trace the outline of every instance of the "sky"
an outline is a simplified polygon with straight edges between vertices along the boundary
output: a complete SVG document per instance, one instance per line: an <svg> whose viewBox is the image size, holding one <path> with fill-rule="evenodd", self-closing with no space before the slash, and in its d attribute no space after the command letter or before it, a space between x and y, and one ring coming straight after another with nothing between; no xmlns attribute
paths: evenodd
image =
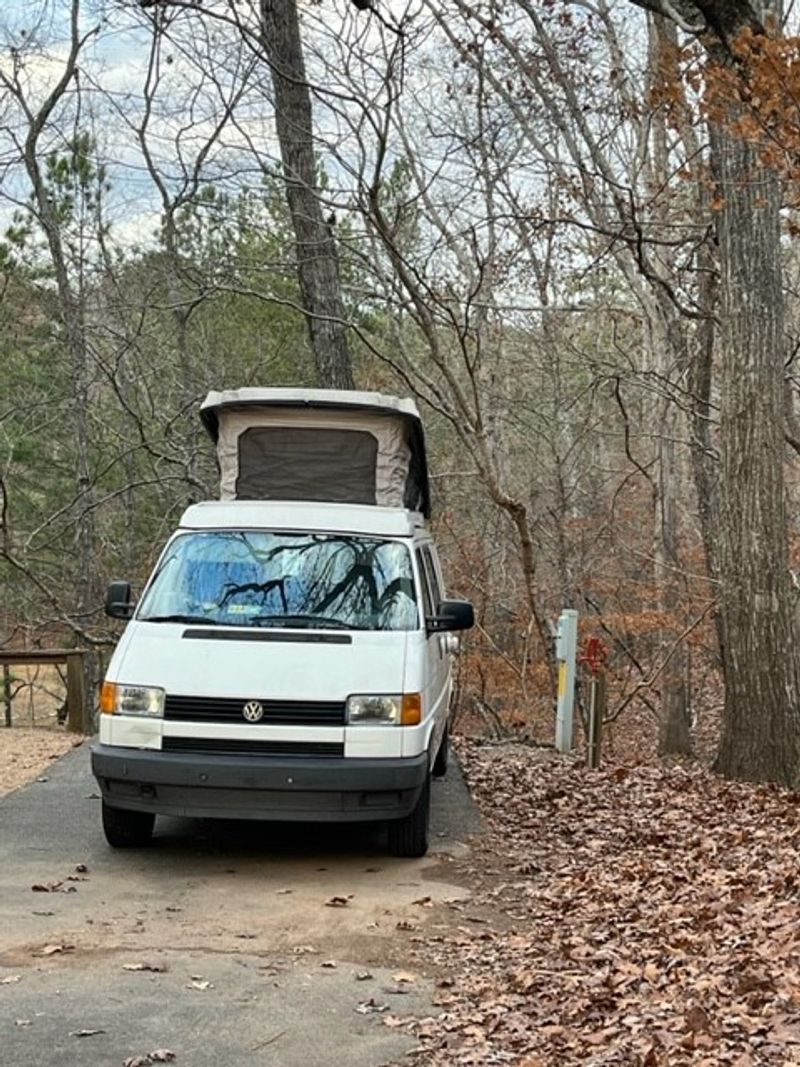
<svg viewBox="0 0 800 1067"><path fill-rule="evenodd" d="M109 177L108 209L114 235L122 243L150 243L157 233L161 201L159 182L172 195L194 179L199 152L205 153L200 178L228 188L258 181L258 167L276 162L271 108L249 54L232 46L236 35L228 27L191 25L186 15L176 20L172 33L154 53L151 32L142 13L116 5L89 2L81 7L80 32L88 37L79 54L78 76L48 121L40 140L40 156L63 149L76 128L91 132ZM0 74L17 87L30 111L36 113L61 76L70 50L69 1L31 4L5 1L0 7ZM28 197L29 184L17 160L28 126L21 104L5 91L0 104L0 228L5 229L13 213ZM236 121L220 131L220 116L241 84L250 85L237 102ZM145 140L155 178L144 159L141 140ZM145 104L145 89L151 90L149 108Z"/></svg>
<svg viewBox="0 0 800 1067"><path fill-rule="evenodd" d="M202 179L228 191L259 184L262 168L274 169L278 159L267 65L229 24L187 11L169 13L170 31L153 58L152 12L142 12L135 0L80 0L79 32L87 38L79 57L79 76L43 131L39 155L62 150L76 127L90 131L109 176L108 213L114 235L122 244L150 242L157 232L163 188L173 194L186 186L203 151ZM312 84L326 84L335 95L314 94L314 120L322 139L359 162L359 148L352 136L351 119L359 118L359 105L337 96L336 71L343 71L343 94L350 93L357 64L347 64L347 48L352 44L375 62L362 64L358 74L364 99L372 99L382 71L381 39L387 32L380 22L356 10L349 0L325 0L320 4L301 4L307 70ZM36 111L62 73L69 48L72 0L0 0L0 74L17 82L31 111ZM28 197L28 182L16 160L27 125L19 106L0 92L0 230L4 229L16 208ZM420 0L386 0L382 6L386 23L421 11ZM323 160L333 184L347 185L345 172L331 156ZM235 121L218 130L220 117L237 90ZM140 142L144 136L156 178L149 173ZM145 88L149 85L152 97L145 129ZM226 0L206 0L208 6L226 11ZM331 56L323 77L314 74Z"/></svg>

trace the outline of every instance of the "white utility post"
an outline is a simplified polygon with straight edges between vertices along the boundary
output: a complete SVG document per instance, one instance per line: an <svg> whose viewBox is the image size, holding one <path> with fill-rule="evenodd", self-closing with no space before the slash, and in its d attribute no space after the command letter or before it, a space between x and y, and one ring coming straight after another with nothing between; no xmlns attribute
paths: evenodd
<svg viewBox="0 0 800 1067"><path fill-rule="evenodd" d="M555 747L559 753L569 753L573 746L573 712L576 670L577 635L578 629L578 611L566 608L560 615L556 635L555 652L559 668Z"/></svg>

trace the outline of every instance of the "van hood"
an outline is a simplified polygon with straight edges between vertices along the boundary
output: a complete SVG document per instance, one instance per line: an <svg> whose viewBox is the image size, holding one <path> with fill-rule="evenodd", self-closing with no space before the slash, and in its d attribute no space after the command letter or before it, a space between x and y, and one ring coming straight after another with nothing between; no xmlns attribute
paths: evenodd
<svg viewBox="0 0 800 1067"><path fill-rule="evenodd" d="M220 627L188 627L182 624L135 621L130 622L109 666L108 680L130 685L157 686L174 695L310 701L343 701L353 693L399 693L403 691L408 636L407 632L356 632L292 630L236 630Z"/></svg>

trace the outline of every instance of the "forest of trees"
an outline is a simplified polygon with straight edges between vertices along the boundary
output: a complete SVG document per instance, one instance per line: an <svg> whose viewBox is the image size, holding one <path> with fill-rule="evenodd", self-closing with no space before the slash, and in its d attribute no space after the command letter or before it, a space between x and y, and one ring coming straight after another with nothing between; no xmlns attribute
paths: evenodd
<svg viewBox="0 0 800 1067"><path fill-rule="evenodd" d="M460 667L464 721L551 741L555 674L551 624L565 606L580 611L582 637L598 633L610 649L613 736L646 738L664 754L713 756L725 775L794 784L800 779L800 635L796 607L799 424L795 362L800 343L796 153L800 142L800 42L779 4L741 0L308 0L39 0L3 6L0 79L0 644L85 646L95 682L119 632L102 614L102 591L112 577L143 581L160 545L187 503L216 495L216 468L196 413L207 390L256 384L354 387L417 396L428 431L437 530L451 589L474 600L479 622Z"/></svg>

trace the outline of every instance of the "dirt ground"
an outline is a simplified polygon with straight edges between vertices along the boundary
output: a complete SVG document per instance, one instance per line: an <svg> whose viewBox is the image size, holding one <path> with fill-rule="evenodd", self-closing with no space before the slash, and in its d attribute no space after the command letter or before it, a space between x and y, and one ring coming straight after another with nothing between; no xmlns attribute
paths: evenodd
<svg viewBox="0 0 800 1067"><path fill-rule="evenodd" d="M12 727L3 726L4 716L0 710L0 797L27 783L47 775L50 764L83 741L82 736L66 732L64 726L59 723L59 714L66 696L64 679L60 670L50 666L15 666L9 678L11 701L10 711Z"/></svg>
<svg viewBox="0 0 800 1067"><path fill-rule="evenodd" d="M51 762L82 742L82 737L59 729L45 728L13 727L0 729L0 796L4 795L26 783L46 775Z"/></svg>

